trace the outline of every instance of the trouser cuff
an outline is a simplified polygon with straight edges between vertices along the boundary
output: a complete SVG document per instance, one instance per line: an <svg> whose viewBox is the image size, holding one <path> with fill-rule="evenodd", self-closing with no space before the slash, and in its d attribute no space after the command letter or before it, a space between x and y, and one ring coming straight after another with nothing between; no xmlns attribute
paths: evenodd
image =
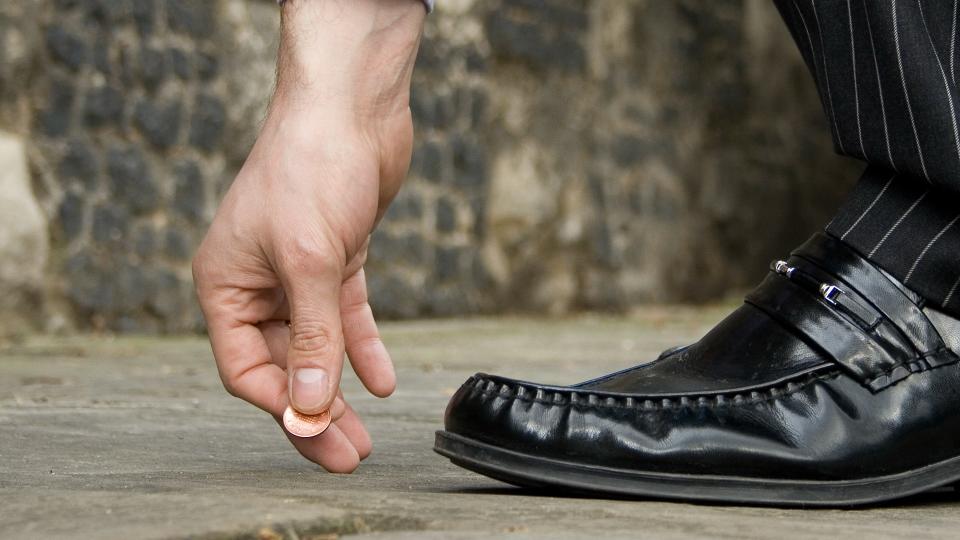
<svg viewBox="0 0 960 540"><path fill-rule="evenodd" d="M960 212L960 197L933 187L920 179L910 178L880 167L869 166L833 220L826 228L827 233L836 237L891 274L931 303L955 316L960 316Z"/></svg>

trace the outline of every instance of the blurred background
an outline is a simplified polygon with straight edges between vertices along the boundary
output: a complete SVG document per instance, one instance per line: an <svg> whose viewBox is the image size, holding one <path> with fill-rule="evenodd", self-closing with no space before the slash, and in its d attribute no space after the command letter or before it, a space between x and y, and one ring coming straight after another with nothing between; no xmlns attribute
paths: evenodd
<svg viewBox="0 0 960 540"><path fill-rule="evenodd" d="M367 272L375 312L383 318L443 317L514 312L558 315L582 310L623 311L648 303L709 301L739 292L762 276L770 259L783 254L825 223L861 167L834 154L813 82L769 0L439 0L437 11L428 18L411 100L418 136L409 180L374 238ZM193 298L190 258L253 141L273 85L279 14L274 0L20 0L0 5L0 335L82 331L162 333L203 331L202 319Z"/></svg>

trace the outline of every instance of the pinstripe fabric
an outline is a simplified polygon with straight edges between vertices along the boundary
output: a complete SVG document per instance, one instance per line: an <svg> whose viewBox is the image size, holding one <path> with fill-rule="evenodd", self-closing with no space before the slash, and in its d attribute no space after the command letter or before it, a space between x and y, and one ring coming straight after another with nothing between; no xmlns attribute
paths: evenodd
<svg viewBox="0 0 960 540"><path fill-rule="evenodd" d="M958 43L958 0L774 0L793 36L817 84L837 152L867 161L868 167L827 230L911 287L932 303L960 316L960 107L960 88L957 84Z"/></svg>

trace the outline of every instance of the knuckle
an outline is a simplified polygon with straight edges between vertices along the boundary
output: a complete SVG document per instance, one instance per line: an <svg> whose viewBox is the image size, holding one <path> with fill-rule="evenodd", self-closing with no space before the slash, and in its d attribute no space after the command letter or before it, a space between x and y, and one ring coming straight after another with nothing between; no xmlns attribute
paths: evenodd
<svg viewBox="0 0 960 540"><path fill-rule="evenodd" d="M351 287L343 287L341 294L341 307L344 314L361 314L370 308L366 294L361 290Z"/></svg>
<svg viewBox="0 0 960 540"><path fill-rule="evenodd" d="M237 387L231 379L224 377L220 379L226 392L231 396L236 398L240 398Z"/></svg>
<svg viewBox="0 0 960 540"><path fill-rule="evenodd" d="M336 268L337 264L337 258L333 250L321 243L303 239L296 239L286 246L283 257L285 264L290 270L300 273L315 273L320 270Z"/></svg>
<svg viewBox="0 0 960 540"><path fill-rule="evenodd" d="M322 355L333 351L336 345L335 338L328 325L315 322L301 322L291 321L291 348L295 351L303 353L308 353L316 355Z"/></svg>

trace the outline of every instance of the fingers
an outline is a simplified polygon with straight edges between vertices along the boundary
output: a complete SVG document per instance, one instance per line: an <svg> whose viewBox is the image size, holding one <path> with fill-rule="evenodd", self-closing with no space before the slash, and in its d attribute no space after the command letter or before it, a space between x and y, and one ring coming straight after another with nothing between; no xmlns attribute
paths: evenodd
<svg viewBox="0 0 960 540"><path fill-rule="evenodd" d="M370 436L356 412L342 400L342 394L335 401L331 411L339 411L339 415L333 414L338 419L323 433L313 438L302 438L291 435L283 430L297 450L306 458L321 465L330 472L350 473L359 465L359 461L369 456L372 450L372 444ZM279 425L283 428L282 421L278 420Z"/></svg>
<svg viewBox="0 0 960 540"><path fill-rule="evenodd" d="M258 327L262 333L274 364L285 370L287 366L287 355L290 342L290 330L285 320L270 320L259 323Z"/></svg>
<svg viewBox="0 0 960 540"><path fill-rule="evenodd" d="M327 251L301 248L299 252L285 258L280 266L281 280L286 291L290 307L290 339L286 357L287 371L289 375L289 395L291 405L303 414L316 414L329 408L335 398L341 375L344 352L344 345L339 304L341 288L341 265L335 255Z"/></svg>
<svg viewBox="0 0 960 540"><path fill-rule="evenodd" d="M334 421L324 433L312 438L299 438L286 433L291 442L303 456L336 473L352 472L372 450L371 438L357 414L343 399L338 389L342 368L343 351L347 349L359 378L372 393L384 396L392 392L396 382L393 366L381 340L367 300L366 284L361 270L339 286L338 280L324 279L324 272L311 275L292 273L283 279L289 301L290 327L284 320L269 320L234 331L240 339L231 346L233 355L250 354L255 358L242 365L250 371L231 376L234 381L232 392L245 392L243 397L270 411L278 420L287 403L283 370L290 372L289 387L290 402L304 414L313 414L329 409ZM246 390L250 374L268 375L271 385L265 385L257 392ZM259 404L248 396L251 392L263 395L268 386L274 398L261 397ZM323 401L316 395L328 392L329 399ZM310 408L310 398L321 404ZM297 398L305 398L306 403L297 403Z"/></svg>
<svg viewBox="0 0 960 540"><path fill-rule="evenodd" d="M396 375L391 359L381 339L371 308L369 304L364 271L360 269L343 283L340 299L340 306L345 349L354 370L365 387L373 394L380 397L387 397L394 391L396 384Z"/></svg>
<svg viewBox="0 0 960 540"><path fill-rule="evenodd" d="M264 332L256 326L244 324L234 327L210 326L210 334L222 380L229 393L245 400L270 413L278 422L290 441L304 457L335 473L349 473L357 468L361 459L370 453L369 436L363 437L366 432L355 413L338 396L330 408L334 422L321 434L316 437L305 439L291 435L283 428L282 415L287 405L287 378L282 368L271 362L270 351L264 336L275 331L271 328ZM337 425L346 421L347 436ZM286 345L289 341L285 331L282 344ZM286 323L280 323L286 332Z"/></svg>
<svg viewBox="0 0 960 540"><path fill-rule="evenodd" d="M282 429L295 448L306 458L320 465L330 472L337 473L349 473L354 471L359 465L361 458L357 450L349 439L336 424L332 424L320 435L310 438L300 438L287 433L282 424L282 420L277 419Z"/></svg>
<svg viewBox="0 0 960 540"><path fill-rule="evenodd" d="M332 421L335 422L344 416L346 409L346 405L341 393L334 400L329 410L331 417Z"/></svg>
<svg viewBox="0 0 960 540"><path fill-rule="evenodd" d="M325 434L309 439L292 436L287 431L281 419L280 425L294 445L302 455L334 472L349 472L353 470L352 459L353 454L342 445L326 441L310 442ZM371 447L369 437L358 416L344 401L342 391L339 391L329 410L334 424L339 425L359 459L363 459L369 455ZM273 356L273 362L281 367L285 366L290 330L285 321L265 321L258 325ZM339 452L340 457L331 457L323 454L330 451Z"/></svg>
<svg viewBox="0 0 960 540"><path fill-rule="evenodd" d="M222 382L230 394L245 400L275 416L281 416L287 404L287 378L282 368L271 362L271 353L263 334L258 327L251 324L214 318L209 324L208 328L215 358Z"/></svg>
<svg viewBox="0 0 960 540"><path fill-rule="evenodd" d="M303 456L312 461L319 464L329 471L337 473L350 473L359 465L359 461L369 456L372 449L372 441L358 414L343 400L342 391L335 400L330 410L335 421L322 433L312 438L300 438L287 433L280 419L278 422L290 441Z"/></svg>
<svg viewBox="0 0 960 540"><path fill-rule="evenodd" d="M341 291L340 314L346 351L356 372L367 389L376 396L385 397L392 393L396 385L396 375L391 359L381 339L369 304L364 272L361 268L358 272L351 276L343 283ZM286 369L289 338L289 329L284 321L275 320L259 324L269 346L274 363ZM280 319L289 317L289 309L285 302L273 316Z"/></svg>
<svg viewBox="0 0 960 540"><path fill-rule="evenodd" d="M285 321L278 321L273 320L269 321L261 322L258 326L262 332L268 348L271 354L273 363L285 370L286 364L286 357L288 350L290 330ZM333 421L340 419L344 414L346 410L342 390L338 390L338 395L334 400L329 410Z"/></svg>
<svg viewBox="0 0 960 540"><path fill-rule="evenodd" d="M341 432L346 436L356 450L361 460L366 459L370 454L372 450L372 442L369 434L359 417L352 407L344 401L345 410L343 414L336 423Z"/></svg>

